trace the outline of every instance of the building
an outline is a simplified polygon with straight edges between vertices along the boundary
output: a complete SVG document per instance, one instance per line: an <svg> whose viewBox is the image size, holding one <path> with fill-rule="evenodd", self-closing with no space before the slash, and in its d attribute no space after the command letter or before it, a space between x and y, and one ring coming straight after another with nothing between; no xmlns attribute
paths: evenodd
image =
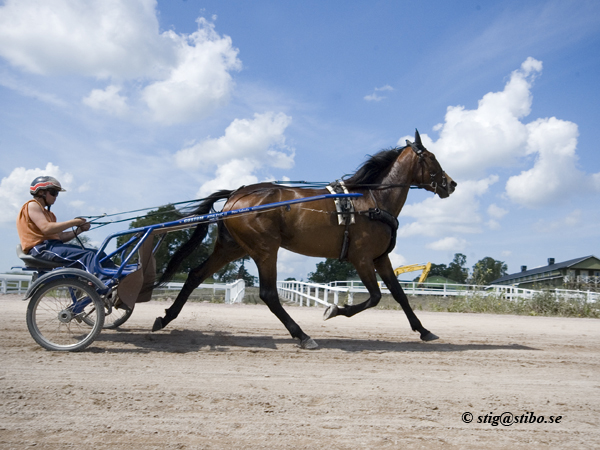
<svg viewBox="0 0 600 450"><path fill-rule="evenodd" d="M556 264L554 258L548 258L548 265L528 270L526 266L521 266L520 272L504 276L489 283L495 285L508 285L531 289L546 287L563 288L581 288L581 285L585 285L589 284L596 287L600 285L600 259L592 255L557 263Z"/></svg>

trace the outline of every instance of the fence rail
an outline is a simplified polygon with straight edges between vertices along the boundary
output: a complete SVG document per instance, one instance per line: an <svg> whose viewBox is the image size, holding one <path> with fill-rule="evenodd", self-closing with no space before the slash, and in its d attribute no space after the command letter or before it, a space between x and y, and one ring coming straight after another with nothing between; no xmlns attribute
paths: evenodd
<svg viewBox="0 0 600 450"><path fill-rule="evenodd" d="M341 294L347 304L353 304L354 293L369 293L361 281L339 281L330 283L326 285L293 281L278 281L278 288L279 294L282 299L297 303L301 306L321 305L326 306L332 303L337 305ZM495 285L489 286L433 283L401 282L404 292L408 295L420 295L446 297L471 295L475 294L484 295L500 295L509 300L515 300L519 298L532 298L535 294L540 294L545 291L526 289L510 286ZM589 302L600 302L600 293L589 291L580 291L561 289L555 289L551 292L558 297L573 299L584 299ZM389 290L385 287L380 285L382 293L389 294Z"/></svg>
<svg viewBox="0 0 600 450"><path fill-rule="evenodd" d="M25 294L31 282L31 275L5 274L0 274L0 294ZM245 294L245 282L241 279L229 284L201 284L197 289L213 289L213 294L218 290L225 290L225 303L235 303L242 302ZM183 283L172 282L165 285L162 289L171 290L179 290L183 287Z"/></svg>
<svg viewBox="0 0 600 450"><path fill-rule="evenodd" d="M31 275L5 274L0 274L0 294L25 294L31 282Z"/></svg>
<svg viewBox="0 0 600 450"><path fill-rule="evenodd" d="M244 280L240 279L232 283L224 284L216 283L199 285L196 289L212 289L214 295L218 291L225 290L225 303L229 304L242 302L245 294L245 284ZM184 283L180 282L171 282L164 285L161 289L166 290L175 290L179 291L183 287Z"/></svg>

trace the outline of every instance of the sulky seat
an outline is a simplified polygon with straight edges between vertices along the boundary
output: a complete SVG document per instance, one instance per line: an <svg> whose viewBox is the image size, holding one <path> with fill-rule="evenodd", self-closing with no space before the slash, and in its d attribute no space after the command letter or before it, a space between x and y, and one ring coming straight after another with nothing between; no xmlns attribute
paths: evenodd
<svg viewBox="0 0 600 450"><path fill-rule="evenodd" d="M59 263L51 261L40 259L24 253L20 244L16 248L17 255L25 264L29 268L47 270L65 266L64 263Z"/></svg>

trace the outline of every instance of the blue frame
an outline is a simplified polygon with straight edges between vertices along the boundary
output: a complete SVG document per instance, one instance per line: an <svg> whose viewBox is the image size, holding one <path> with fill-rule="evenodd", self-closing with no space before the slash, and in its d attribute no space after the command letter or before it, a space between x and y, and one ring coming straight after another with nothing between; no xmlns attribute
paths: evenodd
<svg viewBox="0 0 600 450"><path fill-rule="evenodd" d="M200 223L207 222L214 222L227 217L255 211L261 211L299 203L303 203L332 198L351 198L362 197L361 193L350 193L346 194L326 194L261 205L185 218L175 221L151 225L146 227L137 228L114 233L108 236L104 241L93 260L92 265L89 269L92 273L99 274L112 278L111 282L107 283L109 287L138 268L137 264L129 264L130 259L135 255L143 243L157 230L163 230L164 233L193 227ZM134 235L125 243L99 261L99 256L106 248L110 241L120 236ZM115 270L101 267L102 262L120 253L123 257L121 265ZM126 258L125 252L133 246ZM154 249L156 251L160 241Z"/></svg>

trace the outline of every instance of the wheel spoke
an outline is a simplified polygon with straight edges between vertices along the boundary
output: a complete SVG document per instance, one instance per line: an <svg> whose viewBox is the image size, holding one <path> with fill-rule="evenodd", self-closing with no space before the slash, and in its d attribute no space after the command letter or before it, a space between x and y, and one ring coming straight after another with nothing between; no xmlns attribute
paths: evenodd
<svg viewBox="0 0 600 450"><path fill-rule="evenodd" d="M28 327L33 338L43 347L50 350L69 351L80 350L91 344L101 329L104 322L104 310L99 296L92 287L79 280L56 280L41 288L35 293L30 302L27 314Z"/></svg>

